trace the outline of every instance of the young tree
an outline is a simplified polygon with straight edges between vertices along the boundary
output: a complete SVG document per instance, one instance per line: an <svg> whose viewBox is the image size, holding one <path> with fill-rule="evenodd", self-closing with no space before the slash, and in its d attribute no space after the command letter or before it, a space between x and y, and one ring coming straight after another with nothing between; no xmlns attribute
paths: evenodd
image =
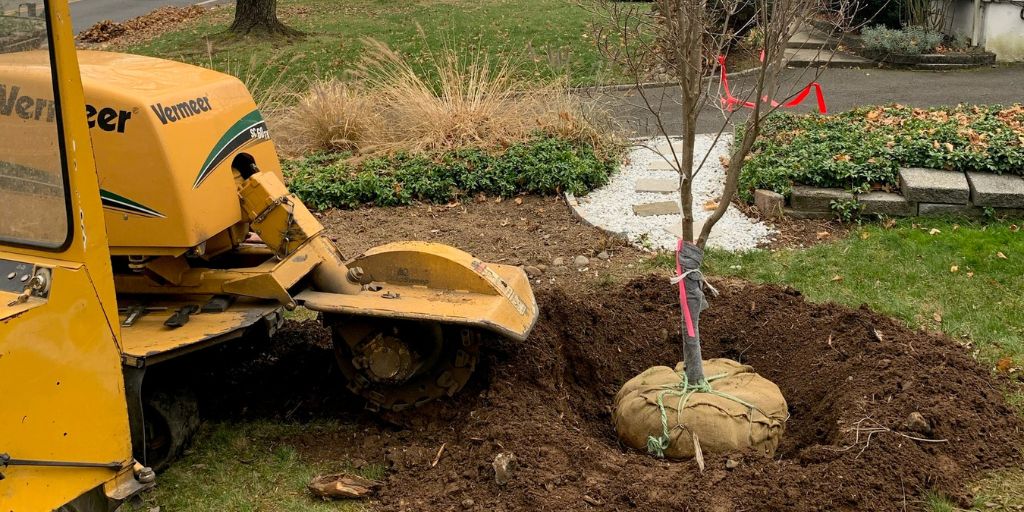
<svg viewBox="0 0 1024 512"><path fill-rule="evenodd" d="M845 32L851 5L842 0L654 0L654 10L637 4L596 0L598 8L594 10L606 23L600 23L596 37L604 55L620 65L634 81L635 90L654 119L656 134L668 139L669 116L678 116L682 126L679 149L672 143L665 158L679 174L682 240L677 263L679 274L673 282L685 281L685 293L679 294L684 316L683 326L685 374L690 385L702 386L705 381L700 350L699 313L706 304L703 291L704 280L700 270L706 243L717 222L724 216L736 193L743 166L760 132L762 122L778 105L797 93L820 74L822 68L816 68L810 73L795 73L791 84L783 84L783 52L795 32L813 16L829 12L836 31ZM725 184L717 205L702 225L695 226L692 186L694 178L705 164L711 152L695 154L697 116L706 108L717 108L723 113L723 121L715 137L715 143L733 123L742 123L742 128L732 145L726 168ZM746 99L753 98L753 108L735 110L719 105L721 86L712 76L717 70L719 56L727 56L742 34L758 30L761 59ZM643 85L652 69L662 71L678 83L678 87L661 91L674 91L675 98L656 97ZM664 108L667 103L679 108L669 111Z"/></svg>
<svg viewBox="0 0 1024 512"><path fill-rule="evenodd" d="M229 29L230 32L239 35L271 35L296 36L302 33L283 24L277 17L277 0L237 0L234 20Z"/></svg>

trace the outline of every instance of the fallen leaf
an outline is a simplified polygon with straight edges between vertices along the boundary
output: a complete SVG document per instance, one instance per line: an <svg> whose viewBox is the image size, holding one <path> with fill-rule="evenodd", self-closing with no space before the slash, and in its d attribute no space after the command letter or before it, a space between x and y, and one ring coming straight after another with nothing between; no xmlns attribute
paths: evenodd
<svg viewBox="0 0 1024 512"><path fill-rule="evenodd" d="M382 484L376 481L353 475L341 474L323 475L315 477L308 486L311 492L315 495L324 498L363 498L372 495Z"/></svg>
<svg viewBox="0 0 1024 512"><path fill-rule="evenodd" d="M890 229L894 227L897 223L898 222L894 219L889 218L891 219L886 219L882 224L885 229Z"/></svg>
<svg viewBox="0 0 1024 512"><path fill-rule="evenodd" d="M1019 225L1013 224L1009 227L1009 229L1011 232L1018 232L1020 229Z"/></svg>
<svg viewBox="0 0 1024 512"><path fill-rule="evenodd" d="M719 207L719 202L714 200L709 200L704 203L703 207L705 211L712 211Z"/></svg>
<svg viewBox="0 0 1024 512"><path fill-rule="evenodd" d="M500 203L503 201L503 197L501 196L497 196L499 197L496 197L494 202L496 203Z"/></svg>
<svg viewBox="0 0 1024 512"><path fill-rule="evenodd" d="M930 235L935 235L941 233L941 230L940 230L936 228L932 228L929 232Z"/></svg>
<svg viewBox="0 0 1024 512"><path fill-rule="evenodd" d="M842 282L844 279L844 277L840 275L836 274L838 275L833 276L831 280L833 282Z"/></svg>
<svg viewBox="0 0 1024 512"><path fill-rule="evenodd" d="M1000 259L1007 259L1007 257L1004 253L1000 252L997 252L996 256Z"/></svg>
<svg viewBox="0 0 1024 512"><path fill-rule="evenodd" d="M862 231L860 234L860 239L865 240L866 240L870 237L870 233L866 231Z"/></svg>
<svg viewBox="0 0 1024 512"><path fill-rule="evenodd" d="M959 267L956 265L952 265L950 268L950 272L955 273L959 271Z"/></svg>
<svg viewBox="0 0 1024 512"><path fill-rule="evenodd" d="M949 152L951 152L954 150L954 146L950 143L948 143L948 142L944 144L945 149Z"/></svg>
<svg viewBox="0 0 1024 512"><path fill-rule="evenodd" d="M829 237L831 233L826 231L816 232L816 239L818 240L822 240Z"/></svg>
<svg viewBox="0 0 1024 512"><path fill-rule="evenodd" d="M937 312L936 311L933 315L933 318L936 322L941 323L942 321L942 316Z"/></svg>
<svg viewBox="0 0 1024 512"><path fill-rule="evenodd" d="M996 365L996 369L998 372L1005 373L1011 369L1013 365L1013 359L1009 357L1002 357L997 361Z"/></svg>
<svg viewBox="0 0 1024 512"><path fill-rule="evenodd" d="M972 271L968 271L967 273L966 271L966 275L969 279L970 278L974 276L974 272Z"/></svg>

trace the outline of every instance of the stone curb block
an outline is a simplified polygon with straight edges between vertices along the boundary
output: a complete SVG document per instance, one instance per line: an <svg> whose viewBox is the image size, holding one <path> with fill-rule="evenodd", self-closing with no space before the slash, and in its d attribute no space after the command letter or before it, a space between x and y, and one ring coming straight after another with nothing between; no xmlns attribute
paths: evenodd
<svg viewBox="0 0 1024 512"><path fill-rule="evenodd" d="M923 168L901 168L899 172L900 186L904 196L909 202L928 203L939 203L965 205L969 202L970 190L965 173Z"/></svg>
<svg viewBox="0 0 1024 512"><path fill-rule="evenodd" d="M876 215L897 216L901 217L910 216L914 216L918 214L917 204L909 201L899 194L888 192L877 191L858 195L857 200L861 207L861 213L867 215Z"/></svg>
<svg viewBox="0 0 1024 512"><path fill-rule="evenodd" d="M795 210L811 212L831 212L831 205L833 201L852 201L856 199L853 194L842 189L810 187L811 186L793 186L790 201L791 207Z"/></svg>
<svg viewBox="0 0 1024 512"><path fill-rule="evenodd" d="M1024 178L1013 175L976 172L966 172L970 191L970 200L974 205L984 207L1013 208L1024 208Z"/></svg>

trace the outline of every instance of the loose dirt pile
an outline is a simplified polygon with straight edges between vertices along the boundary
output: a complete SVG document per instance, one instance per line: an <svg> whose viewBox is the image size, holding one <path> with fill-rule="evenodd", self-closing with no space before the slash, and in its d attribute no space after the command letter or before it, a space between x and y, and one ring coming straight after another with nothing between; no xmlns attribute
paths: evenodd
<svg viewBox="0 0 1024 512"><path fill-rule="evenodd" d="M110 20L104 20L83 31L76 36L76 40L81 43L109 43L128 44L135 41L146 40L206 13L206 8L196 5L183 7L169 6L161 7L145 15L127 20L121 23Z"/></svg>
<svg viewBox="0 0 1024 512"><path fill-rule="evenodd" d="M280 440L297 447L306 459L386 463L391 470L378 505L384 510L895 510L923 508L921 496L931 489L969 504L965 484L985 470L1021 464L1022 423L1008 406L989 372L946 337L912 331L868 310L806 303L797 291L732 281L715 283L723 292L701 318L706 357L727 357L750 365L782 388L792 415L774 460L751 454L709 455L703 475L693 463L668 463L618 446L609 413L614 394L625 381L654 364L673 364L681 358L677 291L660 276L648 276L617 287L570 295L558 288L539 291L542 318L526 343L495 342L468 388L453 399L385 420L356 410L334 373L326 333L312 323L292 324L261 359L229 372L227 393L211 406L221 415L288 417L294 419L329 416L349 418L353 428ZM491 461L501 452L513 452L519 462L507 486L496 485Z"/></svg>

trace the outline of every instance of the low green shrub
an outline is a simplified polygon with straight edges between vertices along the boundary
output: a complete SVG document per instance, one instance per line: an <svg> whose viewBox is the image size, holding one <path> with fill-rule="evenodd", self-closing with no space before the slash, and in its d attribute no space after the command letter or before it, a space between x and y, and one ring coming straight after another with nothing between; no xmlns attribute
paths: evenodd
<svg viewBox="0 0 1024 512"><path fill-rule="evenodd" d="M900 29L893 29L882 26L876 26L862 29L862 42L865 49L888 54L909 55L916 55L933 52L943 43L943 34L915 26L911 26Z"/></svg>
<svg viewBox="0 0 1024 512"><path fill-rule="evenodd" d="M617 167L618 155L599 154L591 147L552 137L539 135L529 140L515 144L499 154L472 148L434 154L418 154L402 153L359 161L348 158L350 154L320 153L286 162L284 168L291 190L313 208L356 208L363 205L396 206L418 201L444 203L480 193L495 196L509 197L521 193L550 194L566 191L581 194L607 183L609 176Z"/></svg>
<svg viewBox="0 0 1024 512"><path fill-rule="evenodd" d="M788 195L793 184L840 188L860 192L875 188L898 189L898 168L903 167L923 167L960 171L971 170L1024 175L1024 105L1017 104L1012 106L959 106L951 108L918 109L899 105L862 108L830 116L774 114L766 120L740 177L740 195L749 202L754 189L767 189Z"/></svg>

